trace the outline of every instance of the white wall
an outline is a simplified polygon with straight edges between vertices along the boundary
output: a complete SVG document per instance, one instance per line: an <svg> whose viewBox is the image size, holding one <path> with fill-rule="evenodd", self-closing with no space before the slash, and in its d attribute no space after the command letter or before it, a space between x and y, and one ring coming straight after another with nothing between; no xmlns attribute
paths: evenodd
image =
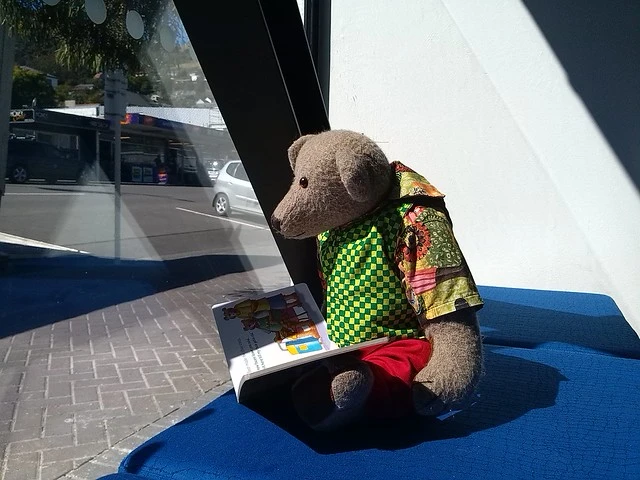
<svg viewBox="0 0 640 480"><path fill-rule="evenodd" d="M640 332L640 195L578 95L573 90L562 67L526 7L517 0L490 1L468 0L344 0L332 2L331 82L329 111L332 128L347 128L363 132L378 141L391 160L399 160L421 172L446 194L457 236L478 283L484 285L605 293L613 297L636 332Z"/></svg>

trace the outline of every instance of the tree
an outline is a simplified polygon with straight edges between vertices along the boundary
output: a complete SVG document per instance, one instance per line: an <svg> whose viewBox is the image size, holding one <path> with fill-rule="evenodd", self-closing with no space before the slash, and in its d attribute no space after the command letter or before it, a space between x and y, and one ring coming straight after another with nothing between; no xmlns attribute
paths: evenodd
<svg viewBox="0 0 640 480"><path fill-rule="evenodd" d="M39 72L29 69L15 66L13 70L13 85L11 99L11 104L12 108L22 108L24 105L30 107L35 99L38 107L42 108L47 107L52 107L56 105L55 90L47 80L45 75Z"/></svg>
<svg viewBox="0 0 640 480"><path fill-rule="evenodd" d="M0 17L3 23L11 32L35 45L40 45L47 49L54 44L57 61L71 69L78 69L88 67L95 72L122 69L130 73L140 72L145 65L152 65L156 68L164 62L162 55L157 56L152 53L158 50L161 42L160 29L171 29L178 38L184 35L179 17L171 1L163 0L105 0L107 13L106 18L101 24L94 23L85 12L85 0L64 0L55 5L48 5L42 0L0 0ZM125 20L128 10L134 10L140 14L144 23L144 32L141 38L135 39L128 32Z"/></svg>

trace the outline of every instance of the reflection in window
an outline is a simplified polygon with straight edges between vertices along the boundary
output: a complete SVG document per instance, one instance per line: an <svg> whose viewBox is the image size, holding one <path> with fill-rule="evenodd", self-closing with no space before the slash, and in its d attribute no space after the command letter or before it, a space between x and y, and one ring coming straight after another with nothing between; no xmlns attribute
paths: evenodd
<svg viewBox="0 0 640 480"><path fill-rule="evenodd" d="M172 2L151 0L0 0L0 14L5 20L3 35L11 34L15 49L5 51L3 61L13 65L12 90L6 84L0 91L11 120L0 144L0 191L0 312L0 374L9 381L0 384L0 397L12 415L0 418L6 428L6 444L46 438L54 447L58 438L71 453L63 461L47 455L19 456L20 448L6 448L0 475L22 469L34 478L55 478L87 462L87 443L97 452L113 448L121 440L226 381L228 374L211 320L210 306L232 296L282 287L290 281L272 237L250 186L232 196L227 218L216 214L215 193L224 165L233 165L239 178L248 180L214 97ZM237 197L247 204L233 209ZM31 410L31 400L40 402Z"/></svg>

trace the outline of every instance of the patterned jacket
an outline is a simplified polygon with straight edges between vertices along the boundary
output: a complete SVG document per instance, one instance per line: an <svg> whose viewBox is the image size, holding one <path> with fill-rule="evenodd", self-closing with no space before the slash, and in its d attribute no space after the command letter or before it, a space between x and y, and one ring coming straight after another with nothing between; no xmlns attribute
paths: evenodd
<svg viewBox="0 0 640 480"><path fill-rule="evenodd" d="M465 308L480 308L483 304L472 276L453 234L452 225L441 193L423 177L400 163L393 161L394 182L386 201L373 212L351 224L324 232L318 236L319 266L325 292L325 311L329 334L332 340L341 346L383 336L398 338L421 338L424 323L431 319Z"/></svg>

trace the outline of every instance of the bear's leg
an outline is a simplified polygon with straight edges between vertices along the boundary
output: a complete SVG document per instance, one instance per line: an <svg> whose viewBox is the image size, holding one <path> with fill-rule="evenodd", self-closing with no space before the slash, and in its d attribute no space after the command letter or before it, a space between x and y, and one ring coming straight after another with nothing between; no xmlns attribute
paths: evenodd
<svg viewBox="0 0 640 480"><path fill-rule="evenodd" d="M292 391L293 404L299 417L311 428L318 431L328 431L340 428L357 421L361 416L373 385L374 379L372 372L367 363L358 359L357 355L351 354L346 354L338 357L327 359L318 366L303 375L293 384Z"/></svg>
<svg viewBox="0 0 640 480"><path fill-rule="evenodd" d="M409 339L393 341L383 345L365 348L354 354L343 355L326 360L319 366L301 377L293 386L293 401L300 418L315 430L333 430L355 422L364 415L376 418L397 418L413 412L412 393L412 380L428 361L431 350L431 344L427 340Z"/></svg>
<svg viewBox="0 0 640 480"><path fill-rule="evenodd" d="M375 381L367 405L367 415L376 418L398 418L414 412L412 398L412 383L415 376L428 362L431 351L431 345L426 339L399 339L380 346L368 348L361 350L362 360L368 363L374 375Z"/></svg>

